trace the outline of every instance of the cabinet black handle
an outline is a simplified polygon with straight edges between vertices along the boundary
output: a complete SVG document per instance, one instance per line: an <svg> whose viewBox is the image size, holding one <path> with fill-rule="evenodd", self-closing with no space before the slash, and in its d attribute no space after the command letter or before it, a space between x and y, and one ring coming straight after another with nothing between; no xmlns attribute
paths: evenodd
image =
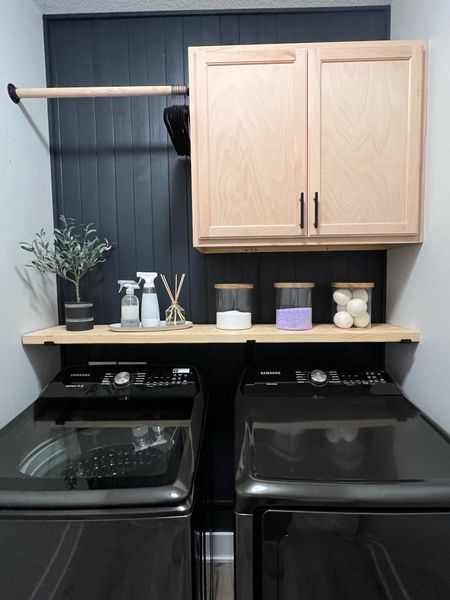
<svg viewBox="0 0 450 600"><path fill-rule="evenodd" d="M304 227L304 192L302 192L300 196L300 228L303 229Z"/></svg>
<svg viewBox="0 0 450 600"><path fill-rule="evenodd" d="M318 229L319 225L319 206L318 193L317 191L314 195L314 228Z"/></svg>

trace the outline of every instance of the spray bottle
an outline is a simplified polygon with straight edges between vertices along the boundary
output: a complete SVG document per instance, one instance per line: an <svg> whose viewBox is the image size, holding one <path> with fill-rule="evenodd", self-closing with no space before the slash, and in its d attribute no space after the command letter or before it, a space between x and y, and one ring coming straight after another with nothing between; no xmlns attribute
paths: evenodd
<svg viewBox="0 0 450 600"><path fill-rule="evenodd" d="M124 287L126 288L126 294L123 296L121 304L121 327L139 327L139 300L134 294L134 290L139 289L139 284L131 280L117 280L120 287L119 294Z"/></svg>
<svg viewBox="0 0 450 600"><path fill-rule="evenodd" d="M160 327L160 315L158 299L154 284L154 281L158 275L158 273L152 272L137 272L137 277L138 277L145 282L143 287L141 321L143 327Z"/></svg>

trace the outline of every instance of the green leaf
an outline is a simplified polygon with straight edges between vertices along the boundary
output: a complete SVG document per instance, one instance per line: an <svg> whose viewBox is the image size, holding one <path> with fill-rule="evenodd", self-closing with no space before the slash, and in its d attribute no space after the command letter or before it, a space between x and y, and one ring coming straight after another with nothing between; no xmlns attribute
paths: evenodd
<svg viewBox="0 0 450 600"><path fill-rule="evenodd" d="M98 236L94 235L97 231L92 223L85 225L77 225L74 219L60 215L60 220L62 227L53 229L53 241L47 240L45 230L41 229L30 243L26 242L20 242L20 246L23 250L33 253L35 258L30 265L42 273L54 273L60 277L69 281L76 285L83 276L97 265L106 261L112 246L106 238L101 241Z"/></svg>

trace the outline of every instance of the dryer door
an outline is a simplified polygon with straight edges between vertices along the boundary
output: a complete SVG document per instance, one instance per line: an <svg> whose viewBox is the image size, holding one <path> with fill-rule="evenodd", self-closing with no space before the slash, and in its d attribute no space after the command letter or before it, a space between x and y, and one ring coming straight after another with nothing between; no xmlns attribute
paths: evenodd
<svg viewBox="0 0 450 600"><path fill-rule="evenodd" d="M450 513L373 513L266 510L262 516L262 539L255 581L261 588L255 590L254 597L269 600L421 600L448 600L450 596Z"/></svg>

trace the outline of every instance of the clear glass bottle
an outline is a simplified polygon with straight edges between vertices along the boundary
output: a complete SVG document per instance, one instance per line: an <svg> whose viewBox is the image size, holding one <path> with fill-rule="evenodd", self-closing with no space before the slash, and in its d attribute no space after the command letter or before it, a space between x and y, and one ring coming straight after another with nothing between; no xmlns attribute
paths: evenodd
<svg viewBox="0 0 450 600"><path fill-rule="evenodd" d="M181 305L177 302L172 302L169 307L165 310L165 314L166 326L184 325L186 321L185 316L185 309L181 307Z"/></svg>
<svg viewBox="0 0 450 600"><path fill-rule="evenodd" d="M286 330L307 330L312 328L312 290L316 284L309 282L297 282L287 283L277 282L273 284L276 291L276 328Z"/></svg>
<svg viewBox="0 0 450 600"><path fill-rule="evenodd" d="M252 327L252 296L253 284L229 284L222 283L215 284L216 294L216 326L218 329L239 330L248 329Z"/></svg>
<svg viewBox="0 0 450 600"><path fill-rule="evenodd" d="M374 282L331 282L332 294L332 316L334 324L340 328L348 328L352 327L361 328L369 328L371 324L372 291L374 287Z"/></svg>
<svg viewBox="0 0 450 600"><path fill-rule="evenodd" d="M124 287L126 288L126 292L121 301L121 327L140 327L139 314L139 300L134 293L135 289L139 289L139 285L133 281L119 280L120 290Z"/></svg>

